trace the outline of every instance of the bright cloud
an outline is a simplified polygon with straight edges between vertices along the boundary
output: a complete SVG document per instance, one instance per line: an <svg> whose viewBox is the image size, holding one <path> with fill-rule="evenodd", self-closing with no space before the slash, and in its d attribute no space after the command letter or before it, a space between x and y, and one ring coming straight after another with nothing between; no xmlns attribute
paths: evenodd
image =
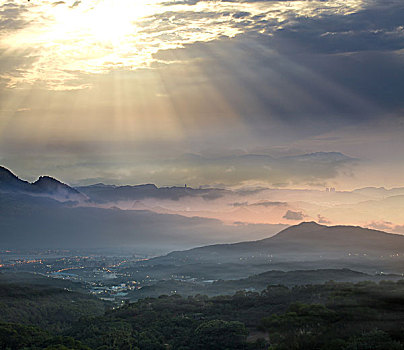
<svg viewBox="0 0 404 350"><path fill-rule="evenodd" d="M161 3L155 0L136 1L130 0L67 1L46 1L28 2L21 0L11 3L1 0L1 16L0 49L8 54L17 53L28 61L18 67L18 74L13 70L4 71L0 76L8 82L8 87L20 87L26 84L39 83L51 89L74 89L87 87L89 85L78 80L79 74L104 73L118 69L132 70L142 68L149 68L156 59L152 56L160 50L180 48L187 44L210 41L224 36L232 37L245 32L254 31L270 35L273 30L282 28L298 17L326 16L332 14L345 15L360 10L363 6L363 1L358 0L342 1L242 1L233 2L211 1L198 1L190 2L174 1Z"/></svg>

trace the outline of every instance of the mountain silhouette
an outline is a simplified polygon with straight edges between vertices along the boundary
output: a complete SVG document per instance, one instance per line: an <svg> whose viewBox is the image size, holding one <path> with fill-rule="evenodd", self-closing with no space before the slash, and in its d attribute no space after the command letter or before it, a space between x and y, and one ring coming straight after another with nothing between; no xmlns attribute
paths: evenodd
<svg viewBox="0 0 404 350"><path fill-rule="evenodd" d="M2 166L0 166L0 190L13 192L24 191L28 191L30 188L30 183L26 181L20 179L8 169Z"/></svg>
<svg viewBox="0 0 404 350"><path fill-rule="evenodd" d="M272 257L283 260L296 261L323 259L352 259L356 257L378 259L402 259L404 252L404 236L355 226L327 226L318 224L314 222L305 222L287 228L272 237L256 241L250 241L231 244L219 244L195 248L190 250L170 253L164 258L175 261L195 261L238 262L242 260L268 260Z"/></svg>
<svg viewBox="0 0 404 350"><path fill-rule="evenodd" d="M99 184L77 187L80 192L88 196L92 201L100 203L120 201L128 201L139 200L147 198L178 200L184 197L200 197L207 200L213 200L221 197L228 191L221 189L212 188L204 189L196 189L189 187L180 187L176 186L170 187L158 187L154 184L129 185L119 186Z"/></svg>
<svg viewBox="0 0 404 350"><path fill-rule="evenodd" d="M7 192L26 194L38 196L50 197L59 201L86 201L87 197L75 189L63 183L56 179L49 176L40 176L37 181L31 183L20 179L7 168L0 166L0 192Z"/></svg>

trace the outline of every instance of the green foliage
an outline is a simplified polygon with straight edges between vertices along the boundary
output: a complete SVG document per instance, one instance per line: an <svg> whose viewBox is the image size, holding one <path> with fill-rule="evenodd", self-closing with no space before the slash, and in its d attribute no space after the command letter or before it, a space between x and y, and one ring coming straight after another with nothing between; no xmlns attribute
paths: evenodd
<svg viewBox="0 0 404 350"><path fill-rule="evenodd" d="M404 350L404 345L397 341L392 339L387 333L380 330L375 330L356 337L354 337L344 349L345 350Z"/></svg>
<svg viewBox="0 0 404 350"><path fill-rule="evenodd" d="M27 289L16 288L0 289L1 319L11 319L18 324L2 323L0 327L0 349L36 349L63 350L67 349L120 350L198 350L206 349L284 350L403 350L404 338L404 282L383 284L367 283L329 283L321 285L309 285L290 288L279 286L270 286L261 293L256 293L241 291L232 296L209 297L202 295L184 298L177 295L143 299L116 309L100 312L99 306L92 310L91 303L95 301L87 296L60 290L32 288L32 293ZM52 321L59 325L53 328ZM77 305L83 309L78 311Z"/></svg>
<svg viewBox="0 0 404 350"><path fill-rule="evenodd" d="M68 328L81 317L92 315L102 315L105 311L106 307L105 303L100 300L83 293L74 292L60 288L53 288L41 285L7 284L0 284L0 322L31 324L50 331L60 332Z"/></svg>
<svg viewBox="0 0 404 350"><path fill-rule="evenodd" d="M54 336L45 331L33 326L27 326L18 324L0 323L0 349L15 350L27 349L66 350L91 350L88 347L83 345L78 341L70 337Z"/></svg>
<svg viewBox="0 0 404 350"><path fill-rule="evenodd" d="M241 322L233 321L230 322L221 320L212 320L201 323L195 330L195 349L210 349L214 350L237 349L244 349L248 332L245 327Z"/></svg>
<svg viewBox="0 0 404 350"><path fill-rule="evenodd" d="M300 303L291 304L287 312L281 315L275 314L262 319L261 323L263 327L269 331L271 340L272 338L271 333L278 344L280 343L287 346L290 349L297 349L301 348L302 344L312 344L334 324L338 317L336 312L328 309L322 305L312 304L314 305L308 305Z"/></svg>

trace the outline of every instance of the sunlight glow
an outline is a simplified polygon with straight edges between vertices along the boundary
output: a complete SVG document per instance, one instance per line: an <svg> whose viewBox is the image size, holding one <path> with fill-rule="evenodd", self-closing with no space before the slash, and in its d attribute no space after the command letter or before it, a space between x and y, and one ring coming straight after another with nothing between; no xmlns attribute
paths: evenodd
<svg viewBox="0 0 404 350"><path fill-rule="evenodd" d="M250 30L257 30L244 16L259 16L264 20L271 20L272 31L286 25L282 22L297 15L306 17L326 15L337 12L342 15L351 13L360 9L363 4L363 0L338 1L292 1L244 2L200 1L191 5L180 1L162 2L158 0L108 0L64 2L45 1L38 3L19 0L12 6L19 6L20 12L15 20L23 24L6 32L0 32L0 48L9 52L19 52L23 49L25 56L33 62L18 69L19 74L3 73L2 78L8 80L8 87L20 87L26 84L38 83L47 88L57 90L80 89L89 86L80 78L81 74L97 74L119 69L131 70L141 68L148 68L156 60L153 55L158 51L176 48L197 42L207 42L223 36L232 37ZM1 0L0 5L11 6L6 0ZM262 29L269 33L269 25Z"/></svg>

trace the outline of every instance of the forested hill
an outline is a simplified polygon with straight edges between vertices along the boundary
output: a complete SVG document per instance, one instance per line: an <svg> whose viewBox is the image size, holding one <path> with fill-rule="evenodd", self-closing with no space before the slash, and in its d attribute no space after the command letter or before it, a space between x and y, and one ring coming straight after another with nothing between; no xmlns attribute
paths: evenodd
<svg viewBox="0 0 404 350"><path fill-rule="evenodd" d="M201 295L184 298L178 295L148 298L104 312L102 302L58 288L10 286L1 286L0 301L2 308L0 326L0 349L97 350L119 350L123 349L142 350L238 350L284 350L288 349L305 350L309 349L328 350L404 350L404 282L363 282L356 284L331 282L320 285L307 285L290 288L279 285L270 285L260 293L238 292L232 296L222 296L211 298Z"/></svg>
<svg viewBox="0 0 404 350"><path fill-rule="evenodd" d="M38 326L49 331L59 332L67 329L75 322L79 319L85 316L95 316L104 314L105 310L110 307L107 303L100 300L87 294L73 291L69 288L53 287L49 285L41 284L22 283L18 284L14 283L6 283L0 280L0 322L23 323ZM54 285L58 286L58 280Z"/></svg>

